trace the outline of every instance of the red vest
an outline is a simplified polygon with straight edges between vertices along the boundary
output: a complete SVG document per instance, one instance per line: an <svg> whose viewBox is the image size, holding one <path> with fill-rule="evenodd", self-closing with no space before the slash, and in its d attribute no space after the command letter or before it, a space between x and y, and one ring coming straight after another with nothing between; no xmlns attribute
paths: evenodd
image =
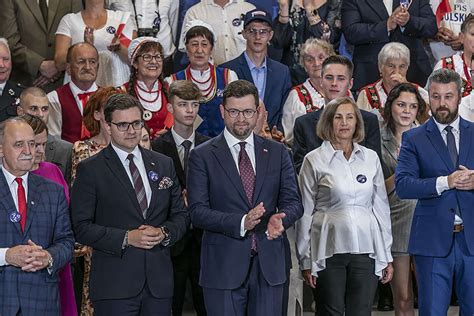
<svg viewBox="0 0 474 316"><path fill-rule="evenodd" d="M75 99L68 83L62 86L56 90L61 107L62 119L62 129L61 138L71 143L77 142L81 138L82 116L79 110Z"/></svg>

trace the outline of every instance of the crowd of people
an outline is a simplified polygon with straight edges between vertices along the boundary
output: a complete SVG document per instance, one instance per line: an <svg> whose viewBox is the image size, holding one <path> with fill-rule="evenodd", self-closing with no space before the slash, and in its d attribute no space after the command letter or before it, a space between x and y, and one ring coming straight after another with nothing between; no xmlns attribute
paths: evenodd
<svg viewBox="0 0 474 316"><path fill-rule="evenodd" d="M474 158L474 93L474 4L464 0L359 1L355 0L292 0L255 1L233 0L174 1L128 0L50 0L26 1L0 0L0 316L182 315L189 298L197 316L303 315L303 288L311 289L316 315L370 315L378 292L378 308L401 316L428 315L446 315L452 299L458 303L461 315L474 315Z"/></svg>

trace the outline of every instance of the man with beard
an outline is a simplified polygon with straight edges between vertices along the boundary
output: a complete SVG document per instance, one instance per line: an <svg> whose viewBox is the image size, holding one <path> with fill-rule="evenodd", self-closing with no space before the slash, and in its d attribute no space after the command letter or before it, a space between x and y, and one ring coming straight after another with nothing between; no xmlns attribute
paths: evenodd
<svg viewBox="0 0 474 316"><path fill-rule="evenodd" d="M396 172L396 191L401 199L418 199L413 219L408 251L414 255L418 285L419 315L446 315L449 307L453 282L459 302L461 315L474 315L474 309L474 251L474 214L472 210L474 203L474 159L472 154L474 149L474 124L465 120L458 115L458 108L461 98L461 77L452 70L440 69L433 72L428 81L428 87L431 110L433 117L423 125L404 133Z"/></svg>
<svg viewBox="0 0 474 316"><path fill-rule="evenodd" d="M89 137L89 132L82 122L82 117L88 100L91 94L97 90L96 80L99 60L97 49L92 45L88 43L76 43L68 49L66 60L67 61L66 72L71 76L71 81L48 94L48 98L51 105L50 114L50 118L48 121L48 129L50 134L72 143Z"/></svg>
<svg viewBox="0 0 474 316"><path fill-rule="evenodd" d="M190 154L187 183L190 214L193 226L204 230L201 252L201 268L200 281L203 291L207 314L211 316L223 315L232 316L282 315L284 285L287 280L287 265L285 250L289 249L285 231L295 223L302 215L302 206L297 188L294 169L288 151L284 145L258 136L253 133L259 115L263 114L260 107L257 88L246 80L238 80L229 84L225 89L223 95L223 103L220 108L225 125L224 131L219 135L194 149Z"/></svg>

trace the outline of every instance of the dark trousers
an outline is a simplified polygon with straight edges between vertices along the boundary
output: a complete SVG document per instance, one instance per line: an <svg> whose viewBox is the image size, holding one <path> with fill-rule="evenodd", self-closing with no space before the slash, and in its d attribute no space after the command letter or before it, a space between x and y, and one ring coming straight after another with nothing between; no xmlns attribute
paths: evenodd
<svg viewBox="0 0 474 316"><path fill-rule="evenodd" d="M232 290L226 290L203 288L206 309L209 316L252 316L275 315L282 315L283 284L275 286L270 286L265 279L260 269L258 255L252 258L249 272L247 278L239 288Z"/></svg>
<svg viewBox="0 0 474 316"><path fill-rule="evenodd" d="M378 279L374 272L375 270L375 261L367 255L359 254L337 254L326 260L326 268L318 273L318 277L316 283L316 308L319 316L333 315L360 316L370 316Z"/></svg>
<svg viewBox="0 0 474 316"><path fill-rule="evenodd" d="M197 316L205 316L206 314L202 289L199 284L200 264L200 246L196 239L192 236L180 254L172 257L174 278L174 286L172 310L172 316L181 316L182 314L185 297L187 280L190 280L193 302Z"/></svg>
<svg viewBox="0 0 474 316"><path fill-rule="evenodd" d="M427 315L431 316L446 315L450 304L451 292L454 284L460 307L460 315L474 315L474 256L470 255L466 245L465 234L461 232L459 233L454 233L453 242L450 252L446 257L440 257L414 256L415 261L418 286L418 293L419 315L423 316Z"/></svg>
<svg viewBox="0 0 474 316"><path fill-rule="evenodd" d="M95 316L108 316L112 315L117 316L167 316L171 315L171 310L172 298L156 298L151 295L148 285L146 283L141 292L135 297L124 299L114 299L93 301L94 313Z"/></svg>

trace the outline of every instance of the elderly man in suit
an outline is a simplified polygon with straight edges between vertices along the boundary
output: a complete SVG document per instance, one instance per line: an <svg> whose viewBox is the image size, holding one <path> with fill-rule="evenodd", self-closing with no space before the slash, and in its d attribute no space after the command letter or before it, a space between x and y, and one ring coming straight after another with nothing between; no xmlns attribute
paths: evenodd
<svg viewBox="0 0 474 316"><path fill-rule="evenodd" d="M6 120L7 118L16 116L16 103L21 92L23 90L20 85L16 84L9 80L12 69L12 64L11 53L6 39L0 37L0 122Z"/></svg>
<svg viewBox="0 0 474 316"><path fill-rule="evenodd" d="M194 125L199 109L199 103L203 95L197 85L190 81L184 80L177 80L170 85L168 95L169 99L168 110L173 115L174 124L170 131L155 139L152 144L152 149L173 159L175 169L183 191L183 195L186 202L186 179L188 160L190 151L210 138L195 131ZM191 285L194 307L198 316L206 315L202 291L199 285L200 257L200 249L203 230L193 227L186 234L171 250L173 265L174 279L173 316L181 316L184 302L186 286L188 279Z"/></svg>
<svg viewBox="0 0 474 316"><path fill-rule="evenodd" d="M48 123L50 106L46 93L41 88L35 87L30 87L25 89L20 96L20 101L16 110L19 116L26 114L34 115L42 119L46 124ZM70 184L72 159L72 144L53 136L48 133L48 137L45 149L45 157L47 162L53 163L59 167L67 183Z"/></svg>
<svg viewBox="0 0 474 316"><path fill-rule="evenodd" d="M296 183L295 174L288 150L283 145L253 134L259 112L259 101L257 88L251 82L239 80L229 84L224 91L221 111L226 127L220 135L195 148L190 154L188 174L188 190L189 206L193 225L204 230L201 253L201 266L200 283L203 289L207 313L212 316L223 315L229 316L234 315L282 315L284 285L287 280L286 239L285 230L292 226L296 220L302 216L302 207Z"/></svg>
<svg viewBox="0 0 474 316"><path fill-rule="evenodd" d="M141 137L143 109L139 101L132 96L119 94L109 98L104 108L104 114L107 130L111 137L111 144L99 153L79 164L76 179L72 191L71 205L73 222L78 242L93 248L90 282L90 297L93 303L95 315L170 315L173 289L173 270L170 255L170 247L183 236L189 223L189 217L184 205L180 187L171 158L139 147Z"/></svg>
<svg viewBox="0 0 474 316"><path fill-rule="evenodd" d="M403 199L418 199L413 219L408 252L414 255L418 286L418 301L420 315L447 315L454 282L460 308L460 315L474 315L474 215L473 211L474 199L474 123L462 119L458 113L462 87L460 75L451 70L440 69L433 72L428 79L428 88L432 118L421 126L406 132L402 136L402 142L395 176L397 195Z"/></svg>
<svg viewBox="0 0 474 316"><path fill-rule="evenodd" d="M347 96L353 83L352 75L353 71L353 64L348 58L338 55L327 57L322 66L322 81L321 86L325 99L325 104L338 97ZM296 168L299 171L306 154L320 146L323 142L316 134L316 126L323 110L323 107L320 110L308 113L296 119L294 129L294 133L293 156ZM378 120L376 115L363 110L361 110L362 117L364 121L365 137L361 144L377 152L378 156L381 157L381 144Z"/></svg>
<svg viewBox="0 0 474 316"><path fill-rule="evenodd" d="M0 156L2 160L0 176L0 316L21 315L25 316L42 315L56 316L60 314L58 279L58 272L72 257L74 246L74 240L71 228L67 203L63 188L52 182L28 172L32 168L35 149L34 134L32 128L21 118L11 118L0 123Z"/></svg>
<svg viewBox="0 0 474 316"><path fill-rule="evenodd" d="M60 73L56 67L54 62L55 44L55 33L61 19L66 13L77 12L83 8L80 0L40 0L36 1L26 0L5 0L1 2L0 19L0 36L7 38L13 53L13 64L15 70L12 75L13 80L20 83L25 86L29 86L33 85L42 87L49 92L61 84L60 78Z"/></svg>
<svg viewBox="0 0 474 316"><path fill-rule="evenodd" d="M283 130L281 123L282 111L284 103L291 89L291 81L289 69L287 66L280 63L267 57L268 53L268 45L273 37L272 22L272 18L267 12L257 9L246 12L244 20L244 29L242 34L246 40L246 50L238 57L221 65L221 66L235 71L239 79L244 79L254 84L258 88L258 93L264 104L268 113L267 121L270 128L276 126L279 130Z"/></svg>

